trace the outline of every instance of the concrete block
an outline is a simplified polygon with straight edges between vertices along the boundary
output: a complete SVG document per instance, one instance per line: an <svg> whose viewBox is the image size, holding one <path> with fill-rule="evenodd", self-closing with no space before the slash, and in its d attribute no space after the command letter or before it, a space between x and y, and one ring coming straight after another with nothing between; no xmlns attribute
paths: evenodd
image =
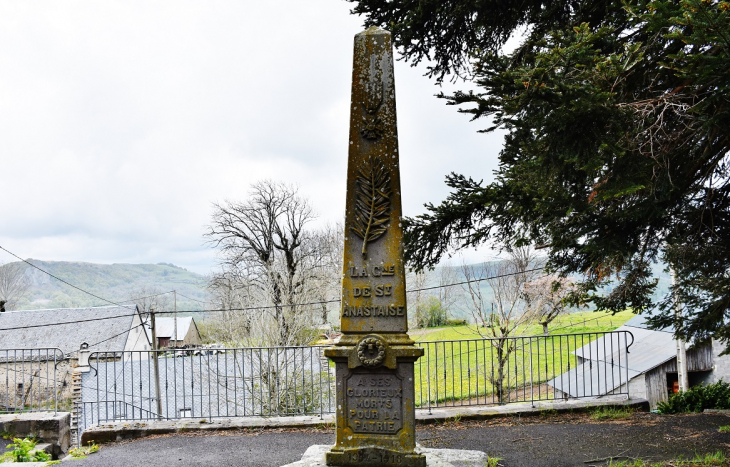
<svg viewBox="0 0 730 467"><path fill-rule="evenodd" d="M64 412L53 413L47 412L31 412L29 413L0 415L0 431L10 433L17 437L23 438L31 436L36 437L41 443L50 445L49 451L55 460L63 456L67 453L71 443L70 430L70 413Z"/></svg>

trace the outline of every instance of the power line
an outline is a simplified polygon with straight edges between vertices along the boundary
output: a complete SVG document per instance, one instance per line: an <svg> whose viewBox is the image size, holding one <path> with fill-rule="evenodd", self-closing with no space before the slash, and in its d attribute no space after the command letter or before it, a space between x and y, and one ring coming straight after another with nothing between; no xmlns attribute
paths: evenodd
<svg viewBox="0 0 730 467"><path fill-rule="evenodd" d="M6 331L15 330L28 329L51 326L74 324L88 322L100 321L110 319L125 318L134 316L136 314L120 314L118 315L110 316L93 318L70 321L58 322L42 324L38 324L23 326L7 328L0 328L0 331Z"/></svg>
<svg viewBox="0 0 730 467"><path fill-rule="evenodd" d="M193 310L178 310L177 313L201 313L235 311L248 311L272 309L287 307L321 305L340 302L341 298L336 299L297 304L284 304L276 305L239 308L215 309ZM22 258L1 246L2 250L23 262L57 280L82 292L111 304L132 310L130 307L111 301L87 291L64 280L50 273ZM468 280L450 284L446 284L409 290L405 292L410 293L447 287L517 275L535 271L542 270L542 268L534 268L529 270L486 277ZM23 326L8 328L0 328L0 331L5 331L27 329L42 327L98 321L118 318L135 316L136 310L135 313L129 314L54 323ZM175 291L170 291L145 297L141 297L133 300L149 298L170 293ZM205 302L177 293L180 295L193 301L204 303L214 303L212 302ZM160 311L156 313L165 314L176 313L175 311Z"/></svg>
<svg viewBox="0 0 730 467"><path fill-rule="evenodd" d="M273 309L287 307L298 307L336 303L340 302L341 298L326 300L305 303L247 307L241 308L227 308L196 310L178 310L177 313L207 313L237 311L249 311ZM8 328L0 328L0 331L16 330L77 323L97 321L134 316L135 312L131 314L124 314L106 317L94 318L72 321L34 325L23 326ZM472 282L476 282L521 274L540 269L534 269L528 271L492 276L451 284L408 290L407 293L429 290L454 286ZM159 314L172 314L176 311L155 311Z"/></svg>
<svg viewBox="0 0 730 467"><path fill-rule="evenodd" d="M159 296L164 295L175 292L174 290L170 290L172 291L163 292L156 294L143 297L132 298L128 300L124 300L127 302L132 302L149 298L153 298Z"/></svg>
<svg viewBox="0 0 730 467"><path fill-rule="evenodd" d="M178 295L192 301L205 304L210 303L215 303L212 301L203 301L189 297L185 295L184 295L178 291L177 290L177 295Z"/></svg>
<svg viewBox="0 0 730 467"><path fill-rule="evenodd" d="M144 322L134 326L129 329L114 335L101 341L89 345L88 348L90 348L113 339L131 331L141 326L143 326L147 323L145 323ZM81 349L71 352L72 353L78 353Z"/></svg>
<svg viewBox="0 0 730 467"><path fill-rule="evenodd" d="M50 273L22 258L1 246L0 245L0 249L1 249L14 257L36 269L61 282L82 292L101 300L114 305L125 308L132 309L127 306L111 301L87 291L68 282Z"/></svg>
<svg viewBox="0 0 730 467"><path fill-rule="evenodd" d="M480 282L485 280L489 280L512 276L537 271L543 270L543 268L535 268L527 270L513 273L508 273L492 276L458 282L453 283L449 284L445 284L417 289L408 290L405 292L410 293L440 288L444 288L453 286L466 284L476 282Z"/></svg>

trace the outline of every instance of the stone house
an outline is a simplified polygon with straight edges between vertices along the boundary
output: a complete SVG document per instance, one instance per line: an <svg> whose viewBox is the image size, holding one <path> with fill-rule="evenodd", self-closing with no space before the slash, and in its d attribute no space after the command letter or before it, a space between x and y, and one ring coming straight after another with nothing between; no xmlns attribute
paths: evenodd
<svg viewBox="0 0 730 467"><path fill-rule="evenodd" d="M73 368L77 362L80 348L84 347L93 352L121 352L127 350L151 350L151 344L144 327L144 320L136 306L127 307L111 306L106 307L29 310L0 312L0 411L12 412L29 408L69 409Z"/></svg>

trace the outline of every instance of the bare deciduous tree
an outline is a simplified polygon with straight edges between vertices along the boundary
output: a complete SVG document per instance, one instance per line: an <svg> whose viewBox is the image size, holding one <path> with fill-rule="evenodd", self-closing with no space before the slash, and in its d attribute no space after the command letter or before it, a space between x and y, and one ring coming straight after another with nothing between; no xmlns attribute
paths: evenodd
<svg viewBox="0 0 730 467"><path fill-rule="evenodd" d="M26 273L27 266L21 262L12 262L14 263L0 264L0 301L5 302L4 307L9 310L15 308L20 300L24 297L30 287L31 283L29 276Z"/></svg>
<svg viewBox="0 0 730 467"><path fill-rule="evenodd" d="M575 291L575 283L570 279L551 275L538 278L524 285L524 297L527 304L528 312L534 321L542 325L544 335L549 335L548 325L567 310L565 300L568 295Z"/></svg>
<svg viewBox="0 0 730 467"><path fill-rule="evenodd" d="M450 263L446 262L439 268L438 277L438 284L439 288L435 290L438 294L438 298L443 308L446 310L447 314L450 314L455 305L461 298L463 290L459 287L454 285L459 281L458 267L453 267Z"/></svg>
<svg viewBox="0 0 730 467"><path fill-rule="evenodd" d="M235 266L230 266L208 278L208 290L213 297L213 301L219 309L214 317L202 321L199 326L202 337L206 343L218 342L235 344L240 342L240 337L250 335L252 328L252 314L251 310L256 304L252 282L246 277Z"/></svg>
<svg viewBox="0 0 730 467"><path fill-rule="evenodd" d="M505 381L505 370L511 355L517 350L518 340L510 339L519 327L529 324L533 318L528 310L524 297L525 285L535 280L541 273L542 262L529 248L515 248L507 259L483 263L479 265L462 265L462 271L467 282L464 287L472 302L472 314L476 324L476 330L482 337L487 338L494 349L496 356L495 366L491 374L487 376L494 386L499 402L504 402L506 394ZM487 284L488 291L481 286L482 282Z"/></svg>
<svg viewBox="0 0 730 467"><path fill-rule="evenodd" d="M229 310L258 307L239 316L248 334L234 340L257 345L294 345L308 342L313 336L315 324L327 316L326 302L334 277L339 285L340 264L333 272L332 266L338 253L330 251L338 239L332 230L312 231L307 228L314 215L309 203L298 195L296 188L271 181L263 181L252 185L249 197L245 202L228 201L214 206L211 224L205 234L215 248L219 248L221 271L211 283L211 290L218 301L228 304Z"/></svg>

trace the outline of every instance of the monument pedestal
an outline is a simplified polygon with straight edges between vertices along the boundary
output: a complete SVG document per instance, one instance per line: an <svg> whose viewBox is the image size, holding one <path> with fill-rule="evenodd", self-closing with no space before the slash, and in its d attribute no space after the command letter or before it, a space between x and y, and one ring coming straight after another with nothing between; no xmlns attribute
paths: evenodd
<svg viewBox="0 0 730 467"><path fill-rule="evenodd" d="M359 337L351 335L342 338L338 346L327 349L324 354L336 363L336 414L337 436L336 444L326 455L327 464L335 466L387 466L422 467L426 465L424 456L414 452L415 446L414 363L423 353L423 349L415 347L406 334L385 337L375 333Z"/></svg>

